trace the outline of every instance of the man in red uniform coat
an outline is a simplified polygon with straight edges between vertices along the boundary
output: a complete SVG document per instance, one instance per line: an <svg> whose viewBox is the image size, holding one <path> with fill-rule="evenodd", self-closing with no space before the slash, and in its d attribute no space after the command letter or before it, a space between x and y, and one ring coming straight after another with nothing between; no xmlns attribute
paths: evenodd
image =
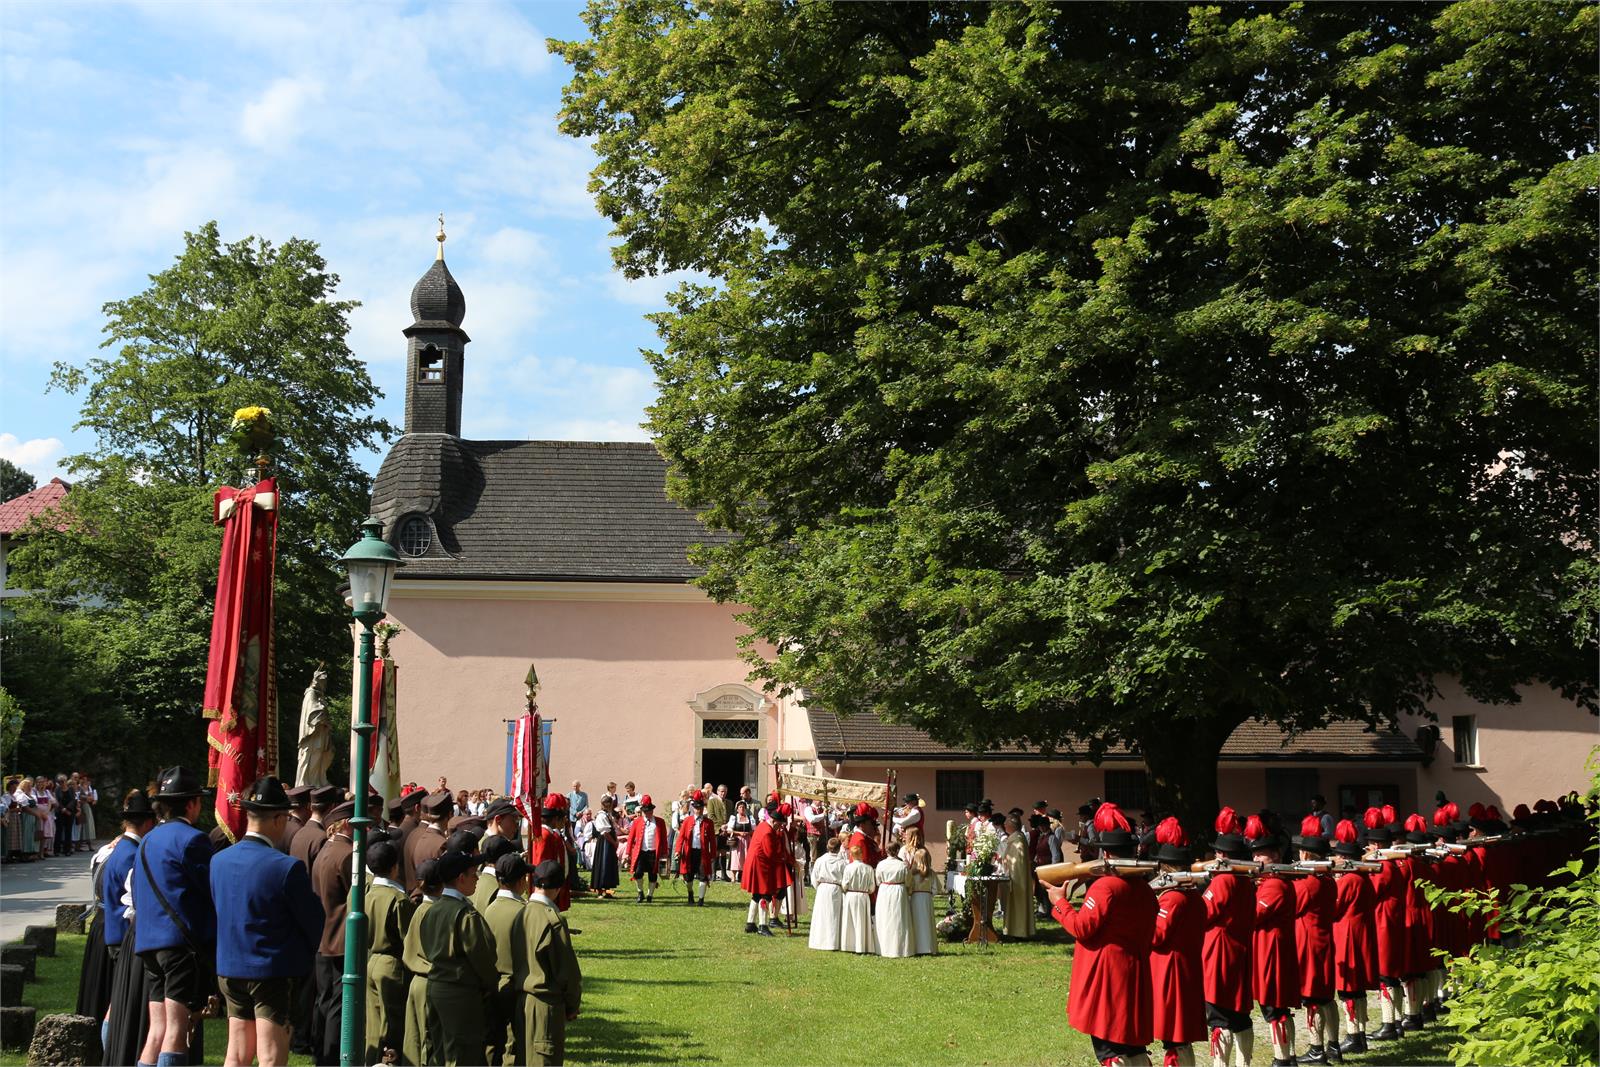
<svg viewBox="0 0 1600 1067"><path fill-rule="evenodd" d="M792 857L785 838L787 818L780 805L770 802L766 808L768 818L759 820L747 847L741 878L741 887L751 895L745 931L771 937L770 920L776 914L778 902L792 881Z"/></svg>
<svg viewBox="0 0 1600 1067"><path fill-rule="evenodd" d="M1343 1006L1347 1036L1338 1049L1343 1054L1367 1053L1367 991L1378 988L1377 951L1374 911L1376 900L1371 881L1365 872L1347 871L1336 875L1333 932L1334 983ZM1363 853L1353 821L1343 820L1337 825L1331 851L1342 860L1356 861Z"/></svg>
<svg viewBox="0 0 1600 1067"><path fill-rule="evenodd" d="M1415 853L1405 861L1409 875L1405 900L1406 932L1406 968L1403 985L1403 1010L1401 1027L1404 1032L1421 1031L1429 1020L1424 1016L1424 1004L1428 999L1427 993L1429 972L1434 971L1432 915L1422 884L1432 876L1432 861L1422 854ZM1425 819L1419 814L1414 813L1406 817L1404 825L1407 844L1415 846L1431 845L1433 841Z"/></svg>
<svg viewBox="0 0 1600 1067"><path fill-rule="evenodd" d="M1249 1064L1253 1047L1253 1033L1249 1014L1252 1001L1251 978L1252 934L1254 927L1255 900L1253 884L1247 879L1224 869L1213 876L1202 896L1206 911L1206 927L1202 953L1202 975L1213 1066ZM1249 861L1249 848L1242 835L1240 820L1232 807L1223 807L1215 823L1217 834L1212 846L1218 862Z"/></svg>
<svg viewBox="0 0 1600 1067"><path fill-rule="evenodd" d="M1070 1025L1091 1037L1097 1061L1103 1065L1150 1064L1146 1046L1153 1040L1154 1014L1151 987L1150 956L1158 912L1156 897L1141 873L1125 878L1114 875L1097 877L1088 888L1080 908L1074 909L1068 899L1068 886L1045 885L1053 916L1076 939L1067 1012ZM1103 854L1116 858L1132 858L1137 847L1129 823L1115 804L1106 803L1095 814L1095 827Z"/></svg>
<svg viewBox="0 0 1600 1067"><path fill-rule="evenodd" d="M1198 887L1192 882L1176 882L1158 890L1158 908L1150 958L1154 1026L1153 1038L1163 1043L1163 1067L1194 1067L1192 1042L1206 1040L1207 1032L1202 975L1202 951L1205 934L1205 906ZM1155 839L1159 847L1154 855L1163 873L1189 871L1193 858L1184 832L1177 819L1168 816L1155 829Z"/></svg>
<svg viewBox="0 0 1600 1067"><path fill-rule="evenodd" d="M1336 886L1330 874L1298 878L1293 885L1295 900L1295 950L1300 973L1300 993L1305 1012L1308 1048L1300 1063L1325 1064L1338 1055L1338 1011L1334 1001L1334 972L1332 932L1336 903ZM1302 862L1322 862L1328 858L1328 842L1323 835L1321 818L1313 814L1303 819L1300 836L1294 842Z"/></svg>
<svg viewBox="0 0 1600 1067"><path fill-rule="evenodd" d="M849 850L859 847L862 851L862 862L875 869L878 862L886 857L879 843L879 813L873 805L861 801L854 811L853 823L854 829L847 843L846 855Z"/></svg>
<svg viewBox="0 0 1600 1067"><path fill-rule="evenodd" d="M1376 935L1381 1027L1370 1036L1377 1041L1398 1039L1399 1033L1401 983L1406 966L1405 901L1409 874L1404 860L1381 860L1381 870L1371 877L1375 897L1374 920ZM1391 844L1391 834L1380 808L1368 808L1363 818L1366 827L1365 839L1372 859L1378 860L1377 851Z"/></svg>
<svg viewBox="0 0 1600 1067"><path fill-rule="evenodd" d="M696 790L691 799L691 815L679 827L675 850L678 871L685 881L689 905L704 906L706 893L714 871L717 852L717 831L712 821L705 813L706 802L703 791ZM696 879L701 883L697 902L694 887Z"/></svg>
<svg viewBox="0 0 1600 1067"><path fill-rule="evenodd" d="M532 833L529 843L529 865L535 867L546 861L561 862L564 875L561 887L554 897L558 910L564 912L570 908L571 900L570 876L571 872L570 857L565 830L569 808L567 797L559 792L551 792L541 802L541 827Z"/></svg>
<svg viewBox="0 0 1600 1067"><path fill-rule="evenodd" d="M1253 991L1263 1017L1268 1023L1272 1046L1274 1067L1288 1067L1295 1059L1294 1017L1292 1009L1300 1000L1300 975L1295 950L1294 890L1288 879L1277 875L1264 875L1257 880L1255 922L1252 945ZM1281 863L1281 842L1278 833L1261 816L1250 816L1244 832L1256 862L1266 864Z"/></svg>
<svg viewBox="0 0 1600 1067"><path fill-rule="evenodd" d="M631 876L636 886L636 903L651 901L659 883L660 859L667 851L667 831L665 821L655 815L655 807L649 793L640 797L639 806L640 816L632 821L628 832L626 855ZM649 883L648 896L643 888L646 877Z"/></svg>

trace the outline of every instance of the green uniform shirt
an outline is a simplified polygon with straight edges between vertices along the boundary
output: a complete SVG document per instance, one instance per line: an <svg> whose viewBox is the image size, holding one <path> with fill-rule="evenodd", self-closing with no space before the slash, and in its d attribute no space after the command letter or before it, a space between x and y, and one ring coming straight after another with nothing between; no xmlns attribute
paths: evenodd
<svg viewBox="0 0 1600 1067"><path fill-rule="evenodd" d="M441 896L416 922L420 929L420 946L429 963L428 979L430 983L441 983L475 989L485 996L499 988L493 939L486 924L467 900L447 894Z"/></svg>
<svg viewBox="0 0 1600 1067"><path fill-rule="evenodd" d="M404 893L388 886L371 886L367 900L369 955L380 954L401 957L404 951L406 936L417 907Z"/></svg>
<svg viewBox="0 0 1600 1067"><path fill-rule="evenodd" d="M522 987L526 993L539 998L564 1004L568 1013L578 1012L581 1002L581 972L565 920L556 908L533 896L523 908L524 941L528 971Z"/></svg>
<svg viewBox="0 0 1600 1067"><path fill-rule="evenodd" d="M425 896L417 905L404 935L402 951L402 960L408 971L414 975L426 976L430 969L429 961L422 948L421 937L421 921L436 899Z"/></svg>
<svg viewBox="0 0 1600 1067"><path fill-rule="evenodd" d="M506 989L515 978L519 988L526 975L525 944L522 934L522 918L525 905L521 899L496 896L488 905L485 917L495 943L497 970L500 976L500 988Z"/></svg>
<svg viewBox="0 0 1600 1067"><path fill-rule="evenodd" d="M487 917L489 905L499 888L499 885L493 865L481 867L477 886L470 898L473 906L480 916Z"/></svg>

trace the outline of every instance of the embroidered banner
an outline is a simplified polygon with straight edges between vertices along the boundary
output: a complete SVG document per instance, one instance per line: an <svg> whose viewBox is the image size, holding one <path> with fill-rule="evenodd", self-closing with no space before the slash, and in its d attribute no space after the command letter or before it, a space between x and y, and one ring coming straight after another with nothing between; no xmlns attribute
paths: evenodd
<svg viewBox="0 0 1600 1067"><path fill-rule="evenodd" d="M273 610L276 534L278 514L275 480L268 478L247 489L220 488L214 498L214 522L224 528L202 714L208 720L208 782L217 788L215 807L217 821L232 842L244 833L245 817L240 802L258 776L277 773L277 729Z"/></svg>
<svg viewBox="0 0 1600 1067"><path fill-rule="evenodd" d="M788 773L779 773L778 792L785 796L834 802L866 802L878 805L885 805L888 788L886 784Z"/></svg>
<svg viewBox="0 0 1600 1067"><path fill-rule="evenodd" d="M385 655L374 660L372 668L370 720L376 729L370 736L369 748L370 786L383 797L385 805L400 797L401 791L400 764L396 713L397 703L397 665Z"/></svg>

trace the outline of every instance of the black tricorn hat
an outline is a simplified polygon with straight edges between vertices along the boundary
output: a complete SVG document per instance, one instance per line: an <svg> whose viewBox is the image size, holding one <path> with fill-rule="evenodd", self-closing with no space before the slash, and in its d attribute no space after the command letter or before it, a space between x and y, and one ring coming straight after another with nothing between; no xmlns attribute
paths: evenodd
<svg viewBox="0 0 1600 1067"><path fill-rule="evenodd" d="M1293 836L1292 841L1294 846L1302 850L1320 855L1327 855L1330 847L1326 837L1322 835L1304 835L1302 836Z"/></svg>
<svg viewBox="0 0 1600 1067"><path fill-rule="evenodd" d="M247 812L268 813L289 811L292 804L280 781L275 776L263 776L254 783L247 797L242 800L241 805Z"/></svg>
<svg viewBox="0 0 1600 1067"><path fill-rule="evenodd" d="M1239 833L1228 832L1217 835L1213 842L1213 850L1231 858L1247 858L1251 852L1250 847Z"/></svg>
<svg viewBox="0 0 1600 1067"><path fill-rule="evenodd" d="M136 821L155 818L155 813L151 805L149 797L143 789L137 789L132 791L126 799L119 816L123 820L132 820Z"/></svg>
<svg viewBox="0 0 1600 1067"><path fill-rule="evenodd" d="M196 773L181 766L173 766L162 771L158 777L157 791L152 799L162 801L185 800L204 796L207 791Z"/></svg>
<svg viewBox="0 0 1600 1067"><path fill-rule="evenodd" d="M1335 854L1347 857L1360 857L1363 853L1363 848L1359 841L1334 841L1330 846L1330 850Z"/></svg>

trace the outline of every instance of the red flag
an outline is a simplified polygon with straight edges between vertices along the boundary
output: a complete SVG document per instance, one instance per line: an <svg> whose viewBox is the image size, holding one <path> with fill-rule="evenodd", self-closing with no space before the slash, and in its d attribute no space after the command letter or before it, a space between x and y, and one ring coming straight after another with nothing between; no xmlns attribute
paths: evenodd
<svg viewBox="0 0 1600 1067"><path fill-rule="evenodd" d="M541 729L540 716L535 712L522 715L516 722L513 737L513 764L511 790L511 799L523 817L529 820L535 832L542 826L540 803L542 796L541 772L543 764L541 749Z"/></svg>
<svg viewBox="0 0 1600 1067"><path fill-rule="evenodd" d="M217 788L215 807L217 819L230 839L236 842L245 830L245 814L239 802L257 777L277 772L277 728L273 626L273 593L278 509L275 479L268 478L247 489L223 487L214 496L214 522L224 528L203 707L203 717L213 720L208 727L209 783Z"/></svg>

